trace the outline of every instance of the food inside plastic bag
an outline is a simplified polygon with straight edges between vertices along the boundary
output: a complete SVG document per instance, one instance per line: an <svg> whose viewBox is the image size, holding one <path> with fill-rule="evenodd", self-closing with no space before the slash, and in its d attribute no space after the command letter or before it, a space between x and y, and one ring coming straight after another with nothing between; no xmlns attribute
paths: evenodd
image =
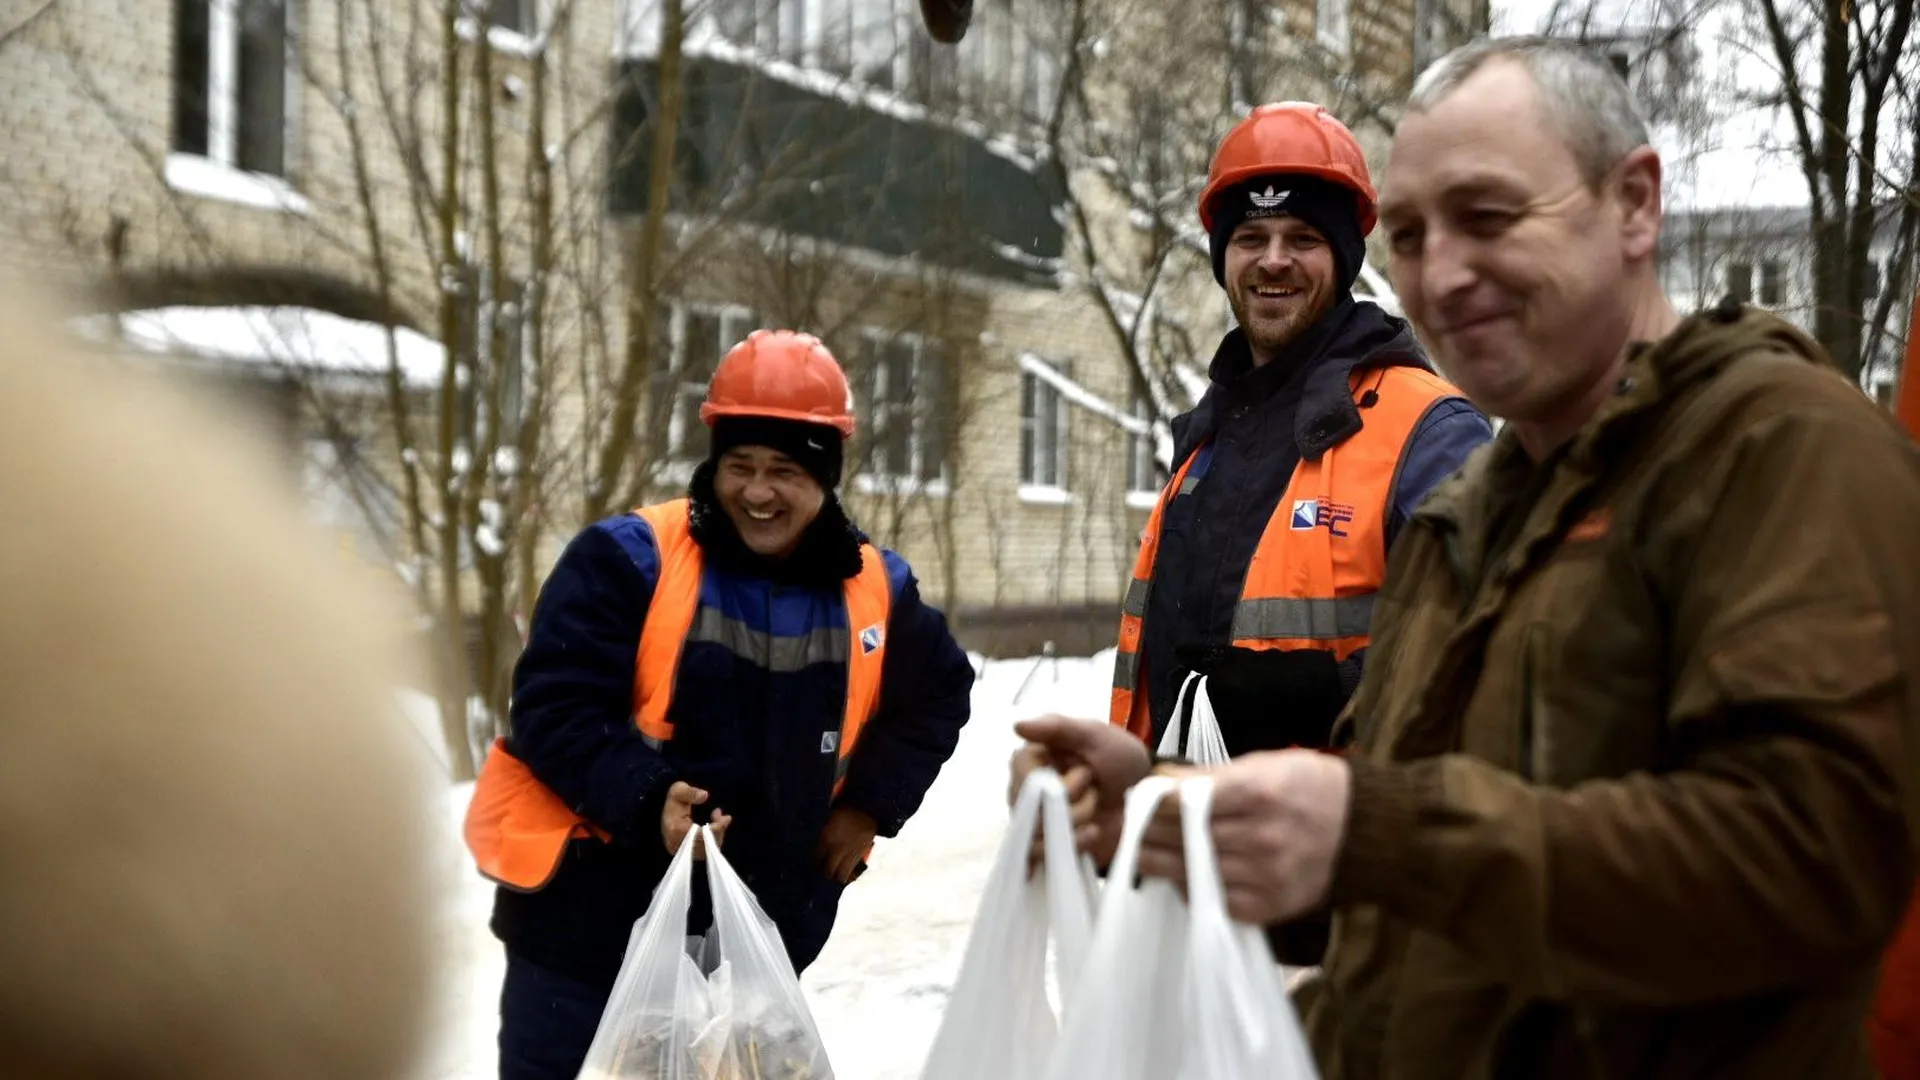
<svg viewBox="0 0 1920 1080"><path fill-rule="evenodd" d="M682 845L633 936L616 985L579 1077L583 1080L833 1080L823 1047L778 932L708 837L707 871L714 905L714 927L704 938L686 936L686 913L691 891L691 842Z"/></svg>

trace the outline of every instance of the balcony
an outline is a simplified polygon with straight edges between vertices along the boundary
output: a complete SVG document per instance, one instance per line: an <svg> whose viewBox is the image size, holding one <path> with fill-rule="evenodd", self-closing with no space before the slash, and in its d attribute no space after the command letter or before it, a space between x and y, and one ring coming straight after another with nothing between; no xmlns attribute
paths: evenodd
<svg viewBox="0 0 1920 1080"><path fill-rule="evenodd" d="M1050 168L1021 150L1021 140L993 129L1032 131L1032 113L1003 112L1001 124L932 68L895 79L895 72L917 57L901 55L880 80L782 60L714 33L691 32L683 63L684 108L677 140L670 205L676 213L749 223L894 258L914 257L946 267L1021 284L1051 285L1065 237L1053 209L1062 201ZM658 62L648 54L619 60L609 200L615 216L643 213L651 168L651 118L658 104Z"/></svg>

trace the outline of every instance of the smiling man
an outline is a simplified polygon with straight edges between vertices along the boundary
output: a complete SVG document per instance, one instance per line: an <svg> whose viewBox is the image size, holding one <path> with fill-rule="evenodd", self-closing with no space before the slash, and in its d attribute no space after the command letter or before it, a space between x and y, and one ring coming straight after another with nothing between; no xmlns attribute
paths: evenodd
<svg viewBox="0 0 1920 1080"><path fill-rule="evenodd" d="M721 360L700 415L711 428L710 453L693 477L688 497L594 524L573 540L545 582L515 677L511 735L489 753L468 815L467 838L481 872L500 883L492 927L509 954L501 1005L500 1074L503 1080L572 1080L585 1056L618 972L629 935L675 851L696 822L712 822L730 861L778 927L795 970L804 970L828 940L843 888L862 872L875 836L894 836L918 807L969 719L973 669L937 610L922 602L907 562L872 545L848 519L835 494L853 421L847 379L831 354L815 337L784 331L757 331ZM696 875L692 933L707 924L704 876Z"/></svg>
<svg viewBox="0 0 1920 1080"><path fill-rule="evenodd" d="M1406 324L1350 292L1365 259L1364 238L1375 224L1375 195L1361 148L1347 128L1320 106L1292 102L1260 106L1226 135L1217 152L1198 209L1210 237L1213 268L1239 325L1224 338L1210 366L1211 385L1195 410L1173 421L1177 468L1146 528L1123 615L1109 719L1156 746L1191 695L1186 684L1202 674L1230 753L1328 743L1335 717L1361 677L1374 599L1397 535L1431 488L1492 436L1486 418L1432 370ZM1318 933L1302 926L1283 949L1294 962L1314 962Z"/></svg>

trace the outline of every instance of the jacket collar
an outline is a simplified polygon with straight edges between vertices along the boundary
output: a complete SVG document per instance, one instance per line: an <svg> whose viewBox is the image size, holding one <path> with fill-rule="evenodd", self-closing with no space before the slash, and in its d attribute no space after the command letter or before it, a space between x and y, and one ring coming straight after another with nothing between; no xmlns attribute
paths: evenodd
<svg viewBox="0 0 1920 1080"><path fill-rule="evenodd" d="M1494 491L1537 468L1550 468L1555 474L1530 513L1526 529L1515 539L1511 559L1517 565L1527 562L1534 547L1569 528L1591 490L1621 456L1620 449L1688 391L1718 375L1739 358L1758 350L1789 352L1819 363L1824 354L1802 331L1768 313L1724 303L1686 319L1660 342L1634 344L1611 397L1561 451L1536 466L1527 456L1511 428L1503 428L1492 443L1476 452L1459 472L1438 486L1414 517L1450 535L1449 542L1461 545L1460 555L1475 566L1488 538L1483 535Z"/></svg>
<svg viewBox="0 0 1920 1080"><path fill-rule="evenodd" d="M1213 383L1207 395L1215 400L1207 415L1206 430L1195 432L1195 444L1213 433L1214 419L1223 408L1238 404L1262 402L1278 394L1292 394L1299 398L1293 421L1296 447L1303 460L1316 460L1361 429L1363 421L1351 389L1354 370L1398 366L1431 367L1405 321L1389 315L1370 302L1348 300L1338 304L1272 362L1256 368L1243 330L1236 328L1225 335L1208 370Z"/></svg>

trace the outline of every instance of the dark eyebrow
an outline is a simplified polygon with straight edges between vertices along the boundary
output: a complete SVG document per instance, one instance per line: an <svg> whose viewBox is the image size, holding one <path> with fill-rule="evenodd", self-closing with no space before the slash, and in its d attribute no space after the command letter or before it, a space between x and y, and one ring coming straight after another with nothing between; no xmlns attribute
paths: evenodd
<svg viewBox="0 0 1920 1080"><path fill-rule="evenodd" d="M1474 176L1442 185L1440 192L1441 201L1449 203L1458 203L1486 197L1505 198L1519 198L1522 194L1513 183L1502 178L1487 176Z"/></svg>

